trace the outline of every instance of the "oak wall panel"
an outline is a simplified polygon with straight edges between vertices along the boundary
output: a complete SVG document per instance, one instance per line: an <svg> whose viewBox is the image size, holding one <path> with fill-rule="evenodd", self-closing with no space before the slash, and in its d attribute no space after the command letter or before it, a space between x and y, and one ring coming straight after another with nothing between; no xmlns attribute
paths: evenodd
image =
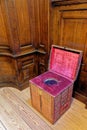
<svg viewBox="0 0 87 130"><path fill-rule="evenodd" d="M18 22L16 10L15 5L15 0L13 1L10 0L6 1L5 0L3 1L4 3L4 8L6 9L6 13L8 20L7 22L9 22L9 26L12 40L11 42L13 43L11 43L12 45L11 47L13 54L19 53L19 44L20 46L19 41L18 29L17 25L18 27Z"/></svg>
<svg viewBox="0 0 87 130"><path fill-rule="evenodd" d="M40 19L39 17L40 21L40 39L39 48L40 48L44 51L46 51L44 52L48 51L49 39L49 13L50 9L49 11L50 6L49 8L50 4L49 0L39 0L40 12L39 10L40 14L39 12L40 17L39 15Z"/></svg>
<svg viewBox="0 0 87 130"><path fill-rule="evenodd" d="M43 32L39 29L43 27L45 31L45 26L49 27L48 26L48 20L40 22L42 16L41 15L46 16L45 18L48 18L48 9L48 2L46 7L46 2L45 0L45 5L44 4L44 1L41 2L37 0L1 0L0 3L0 28L1 26L0 35L0 57L1 59L0 64L1 73L0 74L1 79L0 80L0 86L4 86L2 85L2 81L3 83L8 81L9 82L12 75L16 77L11 79L17 86L19 90L25 88L25 85L22 84L25 84L27 81L27 87L29 86L28 81L31 78L37 75L39 66L38 68L37 66L39 62L39 60L37 55L38 47L39 49L40 38L43 34ZM46 46L44 46L44 51L46 47L48 44L46 45L43 37L43 42ZM48 43L48 36L47 34L45 38L47 42L46 43ZM45 15L44 14L44 5L45 7ZM5 58L1 58L2 55ZM42 12L41 9L43 7L43 8ZM9 61L10 58L11 64ZM44 56L46 54L45 52ZM2 65L3 62L3 67ZM32 60L32 64L31 62Z"/></svg>
<svg viewBox="0 0 87 130"><path fill-rule="evenodd" d="M30 18L28 10L28 4L27 0L15 0L15 5L18 21L18 26L17 24L19 38L20 46L21 47L26 45L30 45L31 44L30 35Z"/></svg>
<svg viewBox="0 0 87 130"><path fill-rule="evenodd" d="M0 46L3 46L4 43L4 46L9 46L8 42L8 38L7 37L5 25L3 16L1 8L1 5L0 8Z"/></svg>
<svg viewBox="0 0 87 130"><path fill-rule="evenodd" d="M17 86L16 82L17 83L16 77L17 75L16 74L15 67L13 63L13 59L11 57L7 56L0 56L0 87L5 86L11 86L16 87Z"/></svg>
<svg viewBox="0 0 87 130"><path fill-rule="evenodd" d="M87 64L87 2L85 1L82 2L84 3L79 3L80 0L71 0L71 2L70 4L70 0L69 0L69 4L68 2L64 0L64 2L62 0L61 2L57 0L52 0L54 4L55 5L57 6L53 6L53 10L52 14L53 18L52 29L51 44L54 43L57 45L60 45L66 47L83 51L83 57L81 65L81 67L74 89L76 99L77 98L79 97L80 100L85 102L86 104L87 100L87 66L86 68ZM67 6L64 5L66 5L65 3L67 3ZM75 3L76 2L78 3Z"/></svg>
<svg viewBox="0 0 87 130"><path fill-rule="evenodd" d="M32 0L30 1L28 0L28 4L30 19L31 33L31 41L36 50L38 47L38 46L40 39L40 26L39 13L39 0Z"/></svg>

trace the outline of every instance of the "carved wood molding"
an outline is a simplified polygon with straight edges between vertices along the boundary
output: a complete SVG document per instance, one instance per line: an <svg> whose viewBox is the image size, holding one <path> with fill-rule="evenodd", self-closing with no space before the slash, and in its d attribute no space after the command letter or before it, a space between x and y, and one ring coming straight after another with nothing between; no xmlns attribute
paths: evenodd
<svg viewBox="0 0 87 130"><path fill-rule="evenodd" d="M67 5L78 4L82 4L87 3L87 0L51 0L53 6L58 6Z"/></svg>
<svg viewBox="0 0 87 130"><path fill-rule="evenodd" d="M7 46L2 46L4 45L0 46L0 55L3 55L12 56L10 48Z"/></svg>
<svg viewBox="0 0 87 130"><path fill-rule="evenodd" d="M38 49L39 50L34 49L26 51L21 52L23 53L16 54L12 54L12 52L8 49L4 49L0 48L0 56L8 56L13 58L17 58L23 56L30 54L36 54L34 53L42 54L46 54L46 52L42 51L44 50Z"/></svg>

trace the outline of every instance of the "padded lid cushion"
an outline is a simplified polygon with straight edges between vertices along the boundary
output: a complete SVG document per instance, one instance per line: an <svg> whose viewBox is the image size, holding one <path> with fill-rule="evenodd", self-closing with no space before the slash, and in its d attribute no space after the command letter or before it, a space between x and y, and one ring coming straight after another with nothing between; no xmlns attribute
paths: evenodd
<svg viewBox="0 0 87 130"><path fill-rule="evenodd" d="M79 61L80 57L80 53L78 53L71 51L59 48L53 46L51 50L50 59L49 65L49 69L55 72L65 76L73 80L74 80L78 71Z"/></svg>

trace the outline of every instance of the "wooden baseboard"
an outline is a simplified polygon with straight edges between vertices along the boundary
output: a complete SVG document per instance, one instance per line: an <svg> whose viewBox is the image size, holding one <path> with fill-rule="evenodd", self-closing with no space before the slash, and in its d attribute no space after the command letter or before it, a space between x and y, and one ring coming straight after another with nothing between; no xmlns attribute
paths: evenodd
<svg viewBox="0 0 87 130"><path fill-rule="evenodd" d="M8 83L6 82L7 83L1 82L0 83L0 88L6 87L10 87L17 88L18 90L18 86L16 84L9 82Z"/></svg>
<svg viewBox="0 0 87 130"><path fill-rule="evenodd" d="M74 98L75 98L82 102L86 104L86 109L87 107L87 97L80 94L81 93L75 92Z"/></svg>
<svg viewBox="0 0 87 130"><path fill-rule="evenodd" d="M16 88L20 90L22 90L28 87L29 87L29 82L27 81L23 83L18 84L20 83L16 82L0 82L0 88L5 87L12 87Z"/></svg>

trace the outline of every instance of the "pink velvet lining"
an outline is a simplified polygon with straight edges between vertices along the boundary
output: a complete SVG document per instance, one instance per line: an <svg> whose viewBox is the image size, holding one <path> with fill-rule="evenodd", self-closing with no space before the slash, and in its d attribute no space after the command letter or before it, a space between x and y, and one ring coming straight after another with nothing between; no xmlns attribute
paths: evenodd
<svg viewBox="0 0 87 130"><path fill-rule="evenodd" d="M53 47L51 53L49 66L49 70L51 70L55 72L65 76L73 80L75 79L73 78L75 78L78 67L79 59L79 54L71 52L56 48Z"/></svg>
<svg viewBox="0 0 87 130"><path fill-rule="evenodd" d="M72 85L72 81L69 80L53 72L48 71L36 77L29 81L31 82L37 86L38 87L44 90L49 93L53 96L57 96L58 94L69 86ZM45 81L48 79L53 79L57 81L57 84L55 84L51 86L50 86L46 84L45 85Z"/></svg>

